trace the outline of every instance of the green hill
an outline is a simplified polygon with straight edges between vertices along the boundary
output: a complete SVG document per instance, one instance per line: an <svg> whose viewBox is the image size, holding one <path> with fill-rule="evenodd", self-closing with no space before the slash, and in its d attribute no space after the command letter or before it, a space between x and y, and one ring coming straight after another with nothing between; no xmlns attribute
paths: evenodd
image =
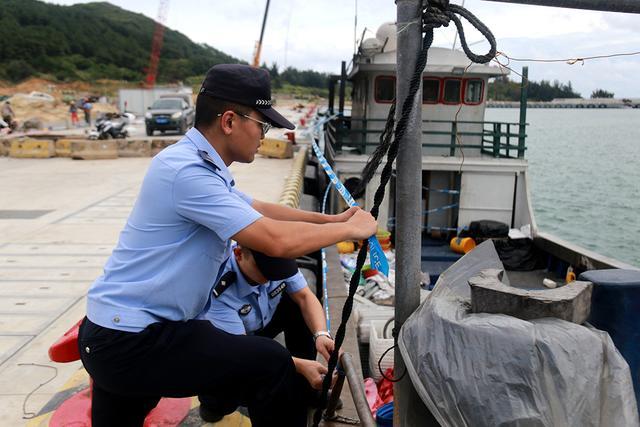
<svg viewBox="0 0 640 427"><path fill-rule="evenodd" d="M18 81L35 75L62 81L108 79L143 81L148 66L155 22L142 14L134 13L105 2L62 6L31 0L1 0L0 8L0 79ZM184 35L169 28L165 30L157 81L163 82L184 80L191 76L203 75L215 63L242 62L208 45L194 43Z"/></svg>

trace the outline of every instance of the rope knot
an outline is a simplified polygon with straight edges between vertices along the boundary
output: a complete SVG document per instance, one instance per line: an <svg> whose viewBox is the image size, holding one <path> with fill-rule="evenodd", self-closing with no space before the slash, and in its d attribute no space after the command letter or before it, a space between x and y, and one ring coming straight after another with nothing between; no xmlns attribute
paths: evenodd
<svg viewBox="0 0 640 427"><path fill-rule="evenodd" d="M442 27L448 27L449 23L451 19L450 14L448 11L449 7L449 0L428 0L427 5L424 9L422 14L423 24L423 32L427 32L427 29L432 29Z"/></svg>

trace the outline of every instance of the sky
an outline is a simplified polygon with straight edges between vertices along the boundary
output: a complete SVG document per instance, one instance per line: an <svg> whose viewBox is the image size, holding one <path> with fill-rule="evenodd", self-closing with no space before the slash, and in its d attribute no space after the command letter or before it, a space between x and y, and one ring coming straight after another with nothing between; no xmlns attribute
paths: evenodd
<svg viewBox="0 0 640 427"><path fill-rule="evenodd" d="M500 3L481 0L466 0L463 5L489 27L497 39L498 50L513 58L560 59L634 52L640 52L640 15ZM281 68L288 66L338 74L341 60L350 60L354 50L354 39L374 37L377 29L383 22L395 22L396 6L394 0L271 0L260 62L275 63ZM170 0L165 25L184 34L194 41L206 44L251 63L256 42L259 38L266 0ZM573 65L562 63L527 63L511 61L509 66L517 71L528 64L530 79L571 82L574 89L587 98L595 88L615 93L616 98L640 98L640 55L584 61ZM108 0L113 4L154 19L158 17L159 0ZM486 53L488 45L470 24L465 24L467 39L476 53ZM455 26L451 28L437 29L434 46L453 47ZM47 2L65 5L90 2L86 0L51 0ZM511 78L519 81L519 77L512 73Z"/></svg>

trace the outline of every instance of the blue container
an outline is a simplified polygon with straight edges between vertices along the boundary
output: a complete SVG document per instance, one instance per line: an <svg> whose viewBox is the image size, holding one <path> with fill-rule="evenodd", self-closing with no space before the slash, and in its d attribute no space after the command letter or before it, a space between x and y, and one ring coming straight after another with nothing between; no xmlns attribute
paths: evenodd
<svg viewBox="0 0 640 427"><path fill-rule="evenodd" d="M393 411L394 405L393 401L385 404L378 409L376 413L376 425L379 427L393 427Z"/></svg>
<svg viewBox="0 0 640 427"><path fill-rule="evenodd" d="M636 400L640 403L640 271L634 270L608 269L610 270L595 270L584 272L579 276L579 280L589 281L594 284L592 296L591 312L588 322L598 329L608 332L617 348L629 365L635 390Z"/></svg>

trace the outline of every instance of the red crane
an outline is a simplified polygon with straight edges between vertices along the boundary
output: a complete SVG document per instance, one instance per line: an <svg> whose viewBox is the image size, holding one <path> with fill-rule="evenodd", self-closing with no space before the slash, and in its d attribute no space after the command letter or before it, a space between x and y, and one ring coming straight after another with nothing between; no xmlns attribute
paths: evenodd
<svg viewBox="0 0 640 427"><path fill-rule="evenodd" d="M260 58L262 46L263 39L266 23L269 8L270 0L267 0L262 25L259 41L256 43L254 55L252 65L255 67L259 67Z"/></svg>
<svg viewBox="0 0 640 427"><path fill-rule="evenodd" d="M149 65L147 69L147 74L145 80L145 85L148 87L153 87L155 86L162 45L166 19L168 10L169 0L160 0L158 15L152 41L152 46Z"/></svg>

